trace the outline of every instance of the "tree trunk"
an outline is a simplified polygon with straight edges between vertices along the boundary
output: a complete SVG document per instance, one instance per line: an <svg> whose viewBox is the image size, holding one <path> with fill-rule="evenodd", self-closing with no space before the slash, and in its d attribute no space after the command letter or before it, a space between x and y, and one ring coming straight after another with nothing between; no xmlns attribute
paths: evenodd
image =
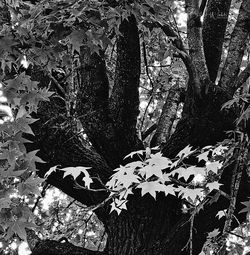
<svg viewBox="0 0 250 255"><path fill-rule="evenodd" d="M77 110L78 116L95 150L86 149L73 131L73 127L68 124L69 120L64 118L65 105L56 98L39 110L40 123L35 123L33 127L37 138L34 144L39 148L41 157L47 161L48 165L41 166L39 174L43 176L50 166L58 165L69 166L76 165L93 166L93 176L99 176L105 183L112 173L112 169L124 163L123 158L127 153L142 147L142 143L136 135L136 120L139 101L138 92L140 73L140 52L138 31L135 18L131 16L126 20L122 21L120 28L121 35L117 41L117 58L114 90L108 99L108 80L106 75L105 62L102 56L81 53L82 69L81 68L82 81L77 100ZM142 196L136 190L134 195L129 198L126 211L122 211L118 217L114 212L110 214L108 205L96 212L104 224L108 236L107 245L104 252L88 252L74 247L66 243L41 242L33 251L32 255L40 255L43 248L49 245L51 249L44 250L48 255L79 254L134 255L190 255L189 247L190 227L190 214L182 212L182 200L170 195L158 194L155 201L150 195ZM237 79L239 64L242 54L242 48L233 67L233 74L230 73L230 64L222 74L222 86L215 86L214 82L218 70L213 70L213 65L208 47L204 53L200 23L193 16L198 15L196 1L187 0L188 12L188 38L190 45L190 57L183 48L178 48L189 73L189 79L182 117L178 124L174 133L168 141L162 151L165 156L172 158L188 144L197 147L216 144L224 139L226 131L234 129L236 114L232 111L227 112L221 111L221 106L232 97L233 92L227 93L226 87L229 78ZM195 216L193 229L192 254L196 255L200 253L208 232L212 231L216 228L223 229L224 221L215 217L218 211L228 208L229 200L221 195L211 204L206 204L203 209ZM107 193L95 193L84 190L75 192L72 181L68 177L65 181L59 173L54 173L47 181L86 205L93 205L107 197ZM240 202L245 201L250 192L250 188L247 184L247 176L244 172L237 202L235 214L242 208ZM233 166L228 166L219 182L223 183L222 190L229 195ZM53 115L52 124L60 123L57 127L47 123ZM241 223L244 219L244 214L239 214L238 218ZM246 14L240 16L242 25ZM220 49L216 58L217 63L221 53ZM209 69L206 65L205 54L209 63ZM93 186L98 187L101 183L95 182ZM245 32L241 38L247 38ZM233 48L233 54L238 50ZM206 47L210 43L206 40ZM208 74L212 75L212 82Z"/></svg>

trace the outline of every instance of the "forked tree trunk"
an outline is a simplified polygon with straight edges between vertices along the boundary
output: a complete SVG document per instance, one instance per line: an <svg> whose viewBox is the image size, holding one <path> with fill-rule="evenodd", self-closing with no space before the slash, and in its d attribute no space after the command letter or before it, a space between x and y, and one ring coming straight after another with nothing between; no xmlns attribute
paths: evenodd
<svg viewBox="0 0 250 255"><path fill-rule="evenodd" d="M47 161L47 165L40 166L39 174L43 176L50 166L59 164L63 166L92 165L92 174L99 177L105 182L112 173L112 169L123 163L122 159L128 153L143 146L136 133L136 121L138 106L138 91L140 71L140 52L138 31L135 18L132 16L122 22L120 29L122 35L117 41L117 48L116 79L112 95L108 98L108 82L105 67L105 62L102 57L95 55L90 56L82 54L82 76L83 80L78 97L77 110L82 124L96 151L85 149L74 135L68 119L62 116L65 110L62 102L55 98L49 103L50 108L46 106L40 109L40 122L34 124L34 129L37 141L33 144L41 149L40 156ZM225 138L225 132L234 128L235 115L233 111L225 112L221 111L222 104L233 97L234 86L229 80L237 80L239 66L242 56L242 51L238 52L233 45L225 65L229 69L222 72L222 83L217 87L213 82L216 77L217 72L214 68L209 45L209 37L204 33L205 51L203 50L202 33L199 21L197 6L197 1L186 0L188 16L188 36L190 51L188 55L182 44L177 44L179 37L169 26L162 27L165 33L175 38L174 43L187 68L189 75L189 79L183 113L174 133L168 141L162 151L165 156L172 158L183 148L189 144L198 147L215 144ZM96 212L98 216L104 223L108 236L107 245L103 253L91 253L83 249L73 248L67 244L55 243L48 241L49 249L43 242L47 255L81 254L134 255L190 255L190 214L182 212L182 201L174 196L158 194L156 200L148 195L141 197L139 191L135 191L135 195L129 197L128 208L118 216L114 213L109 214L109 209L107 205ZM216 228L223 229L224 221L215 217L218 211L228 208L230 200L220 195L217 201L211 204L206 204L203 209L195 216L193 229L192 254L196 255L200 253L208 233ZM86 205L92 205L103 200L108 194L98 194L84 190L75 192L72 181L63 179L60 174L54 173L48 178L49 182ZM245 40L250 33L245 26L249 19L245 11L249 5L247 0L243 0L243 7L240 12L240 21L235 30L233 43L237 40L237 35ZM246 200L250 193L250 187L247 182L247 176L244 172L237 200L235 215L241 210L240 202ZM232 171L233 165L225 169L220 181L223 185L222 190L230 195ZM33 249L33 255L42 255L45 250L39 245ZM219 21L218 30L225 31L225 19ZM221 56L221 49L217 49L216 58L216 70ZM209 8L213 11L215 6L209 2L206 19L209 23ZM223 38L216 33L216 39L221 48ZM58 122L62 125L53 133L53 124ZM238 214L238 219L241 223L244 219L245 214ZM237 61L230 65L232 54ZM212 32L205 26L205 33ZM113 5L116 1L106 1ZM98 188L98 182L93 184ZM226 89L230 85L230 92ZM68 245L69 249L62 249ZM227 10L224 15L229 15ZM216 26L215 20L212 26Z"/></svg>

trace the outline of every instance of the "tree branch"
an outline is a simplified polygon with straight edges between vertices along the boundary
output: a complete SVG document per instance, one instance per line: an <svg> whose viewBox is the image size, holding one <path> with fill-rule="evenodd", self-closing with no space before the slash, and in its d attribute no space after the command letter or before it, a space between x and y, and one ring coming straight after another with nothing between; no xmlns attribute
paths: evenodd
<svg viewBox="0 0 250 255"><path fill-rule="evenodd" d="M38 173L40 177L43 177L50 167L57 165L61 167L74 166L87 166L92 167L90 171L90 177L99 176L103 182L107 181L112 172L112 171L102 157L96 152L84 147L84 143L74 131L74 126L70 120L61 114L64 108L59 110L58 99L52 97L50 102L46 102L40 105L38 113L36 117L40 119L31 126L35 134L32 144L27 144L28 150L40 149L39 156L47 163L38 165L39 172ZM64 192L78 201L86 205L93 205L103 200L106 196L105 192L101 194L94 194L94 192L82 190L76 191L73 179L69 178L63 178L63 174L60 170L51 174L47 180L49 184L51 184ZM101 188L99 183L95 182L93 187Z"/></svg>
<svg viewBox="0 0 250 255"><path fill-rule="evenodd" d="M109 116L108 98L109 94L109 84L105 65L104 54L91 53L89 49L85 46L81 48L80 58L81 68L80 72L81 80L79 87L77 98L77 103L76 107L77 117L80 120L86 134L96 150L106 159L109 165L114 167L119 164L120 155L119 148L116 147L115 134L113 123Z"/></svg>
<svg viewBox="0 0 250 255"><path fill-rule="evenodd" d="M246 46L250 30L250 2L247 0L243 0L241 5L236 23L234 29L232 33L227 56L221 75L221 78L219 84L229 95L233 95L235 91L235 87L234 84L235 80L239 73L240 67Z"/></svg>
<svg viewBox="0 0 250 255"><path fill-rule="evenodd" d="M215 82L217 74L221 59L223 40L224 42L224 36L226 29L229 12L230 8L231 0L222 1L218 0L209 0L207 4L206 12L205 13L203 23L203 28L202 32L206 62L208 69L211 81Z"/></svg>
<svg viewBox="0 0 250 255"><path fill-rule="evenodd" d="M121 34L117 40L117 55L114 85L110 99L110 109L112 118L114 122L117 137L125 146L121 147L123 156L124 156L130 151L142 146L142 145L137 136L136 129L137 117L139 113L139 90L141 61L140 58L140 46L138 29L135 17L132 15L126 19L122 19L119 30Z"/></svg>
<svg viewBox="0 0 250 255"><path fill-rule="evenodd" d="M176 83L175 85L170 88L169 92L164 105L162 111L157 127L155 134L152 139L151 141L151 145L152 147L166 143L167 139L169 138L172 125L176 117L178 106L180 102L181 97L181 93L182 91L178 84Z"/></svg>
<svg viewBox="0 0 250 255"><path fill-rule="evenodd" d="M203 90L207 91L207 89L210 83L210 80L208 70L206 64L204 51L203 47L202 32L202 26L200 18L199 7L198 1L194 0L186 0L186 11L188 15L187 24L187 35L189 48L189 52L191 59L191 60L194 65L196 70L199 74L200 86L201 90Z"/></svg>
<svg viewBox="0 0 250 255"><path fill-rule="evenodd" d="M200 85L199 76L193 62L192 61L190 57L183 44L182 40L179 35L170 25L166 24L162 25L158 23L145 23L145 26L150 27L160 27L167 37L168 36L174 38L172 42L175 47L177 52L185 65L187 69L188 75L189 73L189 78L191 85L190 90L191 88L196 99L201 97Z"/></svg>

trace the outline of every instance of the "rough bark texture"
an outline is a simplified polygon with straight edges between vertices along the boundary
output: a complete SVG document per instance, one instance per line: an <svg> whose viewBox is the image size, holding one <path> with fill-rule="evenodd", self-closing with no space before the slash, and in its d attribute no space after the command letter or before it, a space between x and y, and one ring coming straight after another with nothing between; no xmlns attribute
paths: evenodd
<svg viewBox="0 0 250 255"><path fill-rule="evenodd" d="M250 8L250 2L247 0L243 0L240 8L239 13L236 24L232 33L227 56L226 61L222 70L221 79L219 84L231 95L234 93L235 89L233 85L236 78L239 72L242 59L244 52L246 48L246 44L249 36L250 28L250 14L249 16Z"/></svg>
<svg viewBox="0 0 250 255"><path fill-rule="evenodd" d="M77 104L77 116L81 122L88 137L96 150L103 155L109 164L114 168L117 164L117 160L121 158L117 143L115 140L115 132L113 123L109 115L108 99L109 87L108 77L107 77L104 58L95 53L91 54L88 49L82 47L81 50L80 60L81 64L81 80L79 88Z"/></svg>
<svg viewBox="0 0 250 255"><path fill-rule="evenodd" d="M196 69L196 70L199 74L200 87L202 90L206 89L209 85L209 81L210 81L207 67L206 65L204 52L202 36L202 26L199 14L199 10L198 1L188 0L186 2L186 11L188 15L187 24L187 34L189 49L189 53L192 61Z"/></svg>
<svg viewBox="0 0 250 255"><path fill-rule="evenodd" d="M218 69L220 64L222 51L222 47L224 40L224 36L226 29L227 21L230 8L231 0L222 1L218 0L208 0L206 10L203 21L203 28L202 32L206 62L208 69L211 81L215 82L217 75Z"/></svg>
<svg viewBox="0 0 250 255"><path fill-rule="evenodd" d="M139 112L139 93L140 71L140 67L141 63L140 58L140 46L138 29L135 17L132 15L127 20L123 20L119 29L121 34L118 38L116 43L117 47L117 55L114 86L112 92L110 100L110 110L112 118L113 119L116 131L116 136L119 140L119 143L125 145L120 151L123 157L131 151L131 150L142 147L142 145L137 136L136 125Z"/></svg>
<svg viewBox="0 0 250 255"><path fill-rule="evenodd" d="M181 93L182 91L178 84L176 84L170 88L166 101L162 109L162 112L160 118L158 122L156 131L151 141L151 147L153 147L157 145L165 144L168 139L169 138L171 129L174 121L176 117L177 111L181 98Z"/></svg>

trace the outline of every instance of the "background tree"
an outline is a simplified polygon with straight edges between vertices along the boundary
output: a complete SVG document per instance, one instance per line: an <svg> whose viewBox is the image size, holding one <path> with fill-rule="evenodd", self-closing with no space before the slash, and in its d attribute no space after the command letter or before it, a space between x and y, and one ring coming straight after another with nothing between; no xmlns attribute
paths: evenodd
<svg viewBox="0 0 250 255"><path fill-rule="evenodd" d="M174 2L170 1L117 1L113 0L99 1L38 1L32 4L28 1L7 1L1 1L1 79L4 87L3 91L13 112L14 121L1 124L1 191L3 195L1 202L1 216L3 236L8 239L16 235L23 239L27 238L26 229L35 229L28 203L35 199L34 194L41 195L36 186L43 181L34 174L36 170L39 177L46 177L46 181L94 211L104 225L107 236L106 248L102 251L91 251L74 245L67 241L41 240L32 236L33 232L28 232L28 240L36 243L30 244L33 254L160 254L200 254L204 243L213 244L214 254L226 254L225 239L237 223L245 220L245 214L238 214L250 193L248 182L249 154L249 123L248 78L250 73L248 57L250 18L250 4L248 0L236 1L196 1L190 0ZM143 196L137 188L128 199L127 208L118 215L114 212L110 213L110 203L109 190L103 186L112 177L113 170L132 161L123 158L132 151L141 150L149 143L161 146L163 156L174 159L180 150L190 144L196 148L219 143L228 148L227 158L223 158L222 171L219 175L221 188L213 190L199 206L186 202L189 210L183 211L183 198L158 192L155 201L149 193ZM55 166L60 168L81 166L90 167L89 173L93 182L86 188L87 173L72 177L63 175ZM187 15L187 27L179 27L176 18L184 7ZM181 117L175 128L173 125L180 103L184 103ZM195 157L190 156L183 164L203 166ZM189 180L178 182L176 178L171 179L170 185L189 185L192 180L191 175ZM149 102L139 116L140 100L147 98ZM220 218L215 216L222 210L226 210L226 217ZM11 197L15 189L23 197ZM247 208L242 211L248 212L249 202L245 202ZM76 190L76 182L83 188ZM24 68L23 63L29 63L28 68ZM210 176L216 181L218 176ZM153 129L154 134L147 138ZM166 174L171 170L166 168Z"/></svg>

